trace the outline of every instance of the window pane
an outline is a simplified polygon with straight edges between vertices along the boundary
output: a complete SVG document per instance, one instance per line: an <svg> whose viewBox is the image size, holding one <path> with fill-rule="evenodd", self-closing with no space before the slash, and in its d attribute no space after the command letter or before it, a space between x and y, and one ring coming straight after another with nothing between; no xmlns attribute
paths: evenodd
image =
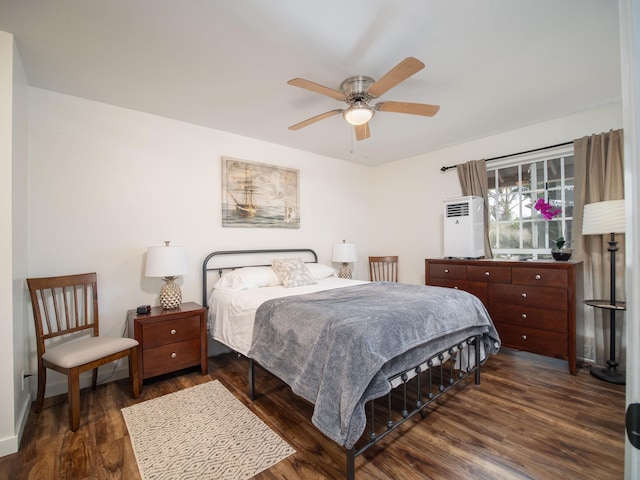
<svg viewBox="0 0 640 480"><path fill-rule="evenodd" d="M499 170L498 181L498 186L500 190L504 189L506 187L510 187L510 189L517 188L518 184L518 166L504 168Z"/></svg>
<svg viewBox="0 0 640 480"><path fill-rule="evenodd" d="M561 186L561 159L553 159L547 161L547 188L557 188Z"/></svg>

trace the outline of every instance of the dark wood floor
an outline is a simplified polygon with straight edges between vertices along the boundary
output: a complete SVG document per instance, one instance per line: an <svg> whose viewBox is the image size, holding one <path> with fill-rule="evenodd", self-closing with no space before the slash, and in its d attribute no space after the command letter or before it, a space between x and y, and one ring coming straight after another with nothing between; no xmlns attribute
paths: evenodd
<svg viewBox="0 0 640 480"><path fill-rule="evenodd" d="M383 449L375 447L356 461L356 478L361 479L576 479L611 480L623 478L624 444L624 387L601 382L589 375L588 369L582 368L577 376L570 375L565 363L525 354L504 351L488 360L479 387L470 380L438 400L424 420L412 419L382 442ZM0 479L140 479L121 408L217 378L244 403L294 447L297 453L254 478L261 479L333 479L344 477L345 460L344 450L318 432L310 422L312 408L276 379L262 370L257 369L257 386L261 395L253 404L248 400L246 384L246 361L231 354L209 359L210 375L202 377L196 369L147 381L140 398L134 402L126 380L99 386L96 391L83 390L81 397L81 427L75 434L68 430L66 397L49 398L41 415L30 414L19 453L0 458Z"/></svg>

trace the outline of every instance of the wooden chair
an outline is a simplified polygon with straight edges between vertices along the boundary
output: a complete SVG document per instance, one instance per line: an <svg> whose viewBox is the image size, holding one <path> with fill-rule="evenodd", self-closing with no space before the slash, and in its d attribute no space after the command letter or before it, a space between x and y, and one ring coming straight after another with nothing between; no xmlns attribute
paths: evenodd
<svg viewBox="0 0 640 480"><path fill-rule="evenodd" d="M37 343L38 373L38 389L35 410L36 414L42 410L46 384L46 372L48 368L67 375L70 430L75 431L79 428L80 412L80 384L79 377L82 372L92 370L92 389L96 389L98 367L125 357L129 359L129 374L134 398L138 398L140 391L138 378L137 357L138 341L128 338L99 336L99 327L97 281L96 273L27 279L33 309Z"/></svg>
<svg viewBox="0 0 640 480"><path fill-rule="evenodd" d="M378 281L385 281L398 282L398 256L369 256L370 280L375 282Z"/></svg>

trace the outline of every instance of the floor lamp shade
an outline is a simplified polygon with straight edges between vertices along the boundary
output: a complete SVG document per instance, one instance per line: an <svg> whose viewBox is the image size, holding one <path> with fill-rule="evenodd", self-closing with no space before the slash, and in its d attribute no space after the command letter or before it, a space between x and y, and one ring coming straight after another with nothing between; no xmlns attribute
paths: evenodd
<svg viewBox="0 0 640 480"><path fill-rule="evenodd" d="M349 263L357 261L357 254L355 244L343 242L344 243L336 244L334 245L333 250L332 261L338 263L342 263L342 267L339 272L338 276L341 278L345 278L352 279L352 274L349 268Z"/></svg>
<svg viewBox="0 0 640 480"><path fill-rule="evenodd" d="M616 233L625 233L625 213L624 200L611 200L588 204L584 205L582 235L592 235Z"/></svg>
<svg viewBox="0 0 640 480"><path fill-rule="evenodd" d="M184 247L176 246L170 246L167 240L165 246L152 246L148 248L145 271L145 276L150 277L162 277L166 282L160 292L160 305L166 309L178 308L182 302L182 296L180 288L174 281L178 276L187 274L187 262L186 251Z"/></svg>

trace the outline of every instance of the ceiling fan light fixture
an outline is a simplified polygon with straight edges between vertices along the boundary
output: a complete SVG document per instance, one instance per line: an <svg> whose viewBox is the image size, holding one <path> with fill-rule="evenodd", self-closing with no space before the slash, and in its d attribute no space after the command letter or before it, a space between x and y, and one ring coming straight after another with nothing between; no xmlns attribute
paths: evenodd
<svg viewBox="0 0 640 480"><path fill-rule="evenodd" d="M356 126L365 124L372 118L374 113L374 109L365 103L360 101L356 101L352 105L343 112L343 116L347 122L351 124Z"/></svg>

